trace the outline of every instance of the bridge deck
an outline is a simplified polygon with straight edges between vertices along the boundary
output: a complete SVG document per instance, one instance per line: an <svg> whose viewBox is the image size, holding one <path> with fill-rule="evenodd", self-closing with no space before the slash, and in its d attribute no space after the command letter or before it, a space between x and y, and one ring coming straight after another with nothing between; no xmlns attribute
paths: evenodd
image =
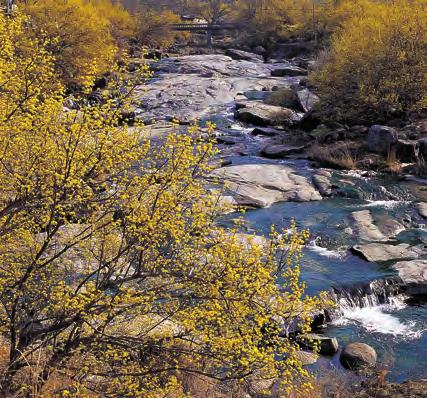
<svg viewBox="0 0 427 398"><path fill-rule="evenodd" d="M206 23L191 23L189 24L183 23L181 24L172 24L171 26L172 30L179 31L204 31L211 30L209 31L227 30L231 30L238 29L238 26L235 24L210 25Z"/></svg>

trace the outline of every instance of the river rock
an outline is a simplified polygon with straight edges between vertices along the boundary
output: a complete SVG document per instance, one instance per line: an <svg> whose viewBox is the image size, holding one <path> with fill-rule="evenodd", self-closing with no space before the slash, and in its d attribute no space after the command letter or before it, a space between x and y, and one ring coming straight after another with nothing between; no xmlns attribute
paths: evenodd
<svg viewBox="0 0 427 398"><path fill-rule="evenodd" d="M313 182L315 186L319 191L323 197L327 197L332 195L333 189L333 187L331 181L332 174L328 171L323 169L316 171L312 178Z"/></svg>
<svg viewBox="0 0 427 398"><path fill-rule="evenodd" d="M396 158L403 162L416 162L419 158L419 144L417 141L405 140L399 139L395 147L396 149Z"/></svg>
<svg viewBox="0 0 427 398"><path fill-rule="evenodd" d="M375 224L370 211L368 210L362 210L351 213L352 220L354 225L352 230L355 231L358 238L363 241L386 241L387 237L383 234Z"/></svg>
<svg viewBox="0 0 427 398"><path fill-rule="evenodd" d="M422 138L418 140L418 144L420 152L420 153L423 157L424 160L427 161L427 136L426 138Z"/></svg>
<svg viewBox="0 0 427 398"><path fill-rule="evenodd" d="M373 125L370 129L368 135L368 146L370 151L378 153L387 154L390 150L390 148L398 142L398 137L397 132L394 128L386 126L380 125Z"/></svg>
<svg viewBox="0 0 427 398"><path fill-rule="evenodd" d="M233 136L229 135L218 135L216 138L217 142L221 144L228 145L234 145L242 142L242 137Z"/></svg>
<svg viewBox="0 0 427 398"><path fill-rule="evenodd" d="M349 344L345 347L341 353L340 358L340 362L346 369L355 370L372 367L376 366L377 356L376 351L370 346L364 343L357 342Z"/></svg>
<svg viewBox="0 0 427 398"><path fill-rule="evenodd" d="M239 205L254 207L268 207L277 202L282 201L288 201L301 202L322 200L322 198L320 194L309 182L304 176L298 175L296 170L288 166L283 165L263 164L246 164L222 168L215 170L211 173L211 179L218 179L226 183L226 187L231 193Z"/></svg>
<svg viewBox="0 0 427 398"><path fill-rule="evenodd" d="M284 66L276 68L271 71L271 75L276 77L289 76L305 76L309 73L304 69L297 66L291 65L288 66Z"/></svg>
<svg viewBox="0 0 427 398"><path fill-rule="evenodd" d="M252 130L251 134L255 136L261 135L262 136L275 136L279 135L283 133L283 131L272 128L266 127L256 127Z"/></svg>
<svg viewBox="0 0 427 398"><path fill-rule="evenodd" d="M290 109L277 106L269 105L258 102L254 102L252 103L248 103L246 107L237 110L235 114L236 119L247 123L251 123L256 125L263 126L274 125L272 126L291 125L300 120L301 116L297 113Z"/></svg>
<svg viewBox="0 0 427 398"><path fill-rule="evenodd" d="M394 260L415 259L419 257L424 254L424 250L422 248L415 246L410 246L409 244L403 243L396 245L387 244L383 243L368 243L366 244L357 245L352 247L353 252L359 255L369 261L374 262L384 262Z"/></svg>
<svg viewBox="0 0 427 398"><path fill-rule="evenodd" d="M427 260L423 259L419 259L421 260L403 261L394 264L393 268L398 271L399 276L402 280L405 285L406 293L413 295L422 295L427 294Z"/></svg>
<svg viewBox="0 0 427 398"><path fill-rule="evenodd" d="M312 333L309 333L298 336L298 342L303 346L312 350L317 349L321 355L332 355L339 351L338 350L339 346L338 341L335 337L330 337L322 335Z"/></svg>
<svg viewBox="0 0 427 398"><path fill-rule="evenodd" d="M296 354L297 357L301 362L303 366L306 366L314 364L317 362L318 356L315 354L311 352L305 351L298 351Z"/></svg>
<svg viewBox="0 0 427 398"><path fill-rule="evenodd" d="M427 384L427 379L423 379L419 380L408 380L400 384L390 383L387 382L381 383L376 382L372 383L362 383L357 393L357 398L426 398Z"/></svg>
<svg viewBox="0 0 427 398"><path fill-rule="evenodd" d="M308 112L312 111L315 106L320 100L318 96L314 94L309 90L307 89L302 89L304 90L300 90L296 93L298 101L300 106L304 112Z"/></svg>
<svg viewBox="0 0 427 398"><path fill-rule="evenodd" d="M263 62L264 60L262 55L257 54L241 50L235 49L227 49L225 53L228 56L235 60L243 60L253 62Z"/></svg>
<svg viewBox="0 0 427 398"><path fill-rule="evenodd" d="M421 202L416 204L416 207L419 213L422 217L427 219L427 203L425 202Z"/></svg>
<svg viewBox="0 0 427 398"><path fill-rule="evenodd" d="M263 156L267 158L278 159L288 156L288 155L302 152L306 146L294 146L279 144L267 144L260 152L261 156Z"/></svg>

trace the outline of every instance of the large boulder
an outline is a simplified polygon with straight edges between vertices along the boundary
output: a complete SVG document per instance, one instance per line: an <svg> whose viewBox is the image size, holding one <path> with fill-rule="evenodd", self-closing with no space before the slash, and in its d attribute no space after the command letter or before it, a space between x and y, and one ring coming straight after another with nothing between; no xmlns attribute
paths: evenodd
<svg viewBox="0 0 427 398"><path fill-rule="evenodd" d="M387 154L390 150L398 141L398 136L397 132L394 128L386 126L380 125L373 125L370 129L368 135L368 146L370 151L383 154Z"/></svg>
<svg viewBox="0 0 427 398"><path fill-rule="evenodd" d="M227 49L225 53L228 56L235 60L241 60L253 62L263 62L264 60L262 55L257 54L236 49Z"/></svg>
<svg viewBox="0 0 427 398"><path fill-rule="evenodd" d="M314 94L309 90L307 89L303 89L296 92L299 104L301 108L304 112L308 112L312 111L315 106L320 100L318 96Z"/></svg>
<svg viewBox="0 0 427 398"><path fill-rule="evenodd" d="M275 77L292 76L305 76L308 74L307 70L294 65L290 65L288 66L283 66L276 68L271 71L271 75Z"/></svg>
<svg viewBox="0 0 427 398"><path fill-rule="evenodd" d="M211 173L211 179L225 182L227 189L239 205L254 207L268 207L277 202L282 201L304 202L322 200L320 193L310 183L304 176L298 175L296 170L288 166L283 165L263 164L245 164L221 168L216 170Z"/></svg>
<svg viewBox="0 0 427 398"><path fill-rule="evenodd" d="M427 260L423 259L419 259L421 260L403 261L394 264L393 268L398 272L399 276L403 282L405 287L405 291L409 294L414 295L422 295L427 294Z"/></svg>
<svg viewBox="0 0 427 398"><path fill-rule="evenodd" d="M313 350L315 349L318 350L319 354L324 355L334 355L338 350L339 346L338 341L335 337L331 337L312 333L309 333L298 336L298 340L299 344L306 348Z"/></svg>
<svg viewBox="0 0 427 398"><path fill-rule="evenodd" d="M364 368L375 367L377 359L377 354L375 350L370 346L364 343L357 342L349 344L345 347L341 353L340 357L340 361L343 366L347 369L354 370L359 370Z"/></svg>
<svg viewBox="0 0 427 398"><path fill-rule="evenodd" d="M403 243L396 245L381 243L369 243L357 245L352 247L352 251L369 261L374 262L385 262L395 260L407 260L419 258L420 256L424 254L424 249L416 246L410 246L409 244Z"/></svg>
<svg viewBox="0 0 427 398"><path fill-rule="evenodd" d="M257 102L248 103L246 107L238 109L235 113L235 117L242 122L251 123L255 125L264 126L273 125L277 126L284 125L292 125L300 120L300 115L290 109L277 106L269 105Z"/></svg>

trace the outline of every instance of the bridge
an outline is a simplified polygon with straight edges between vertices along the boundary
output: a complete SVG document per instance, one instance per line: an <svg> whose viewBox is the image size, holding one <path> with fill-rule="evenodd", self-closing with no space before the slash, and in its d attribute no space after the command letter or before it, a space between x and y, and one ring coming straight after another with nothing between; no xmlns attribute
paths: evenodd
<svg viewBox="0 0 427 398"><path fill-rule="evenodd" d="M237 24L219 24L197 23L182 23L178 24L174 24L170 25L171 29L175 31L184 31L194 33L202 33L206 34L207 40L207 46L212 48L212 35L221 31L228 30L237 30L241 27Z"/></svg>
<svg viewBox="0 0 427 398"><path fill-rule="evenodd" d="M178 24L174 24L170 25L171 29L175 31L199 32L206 32L210 31L212 32L216 31L229 30L237 30L241 27L237 24L219 24L197 23L182 23Z"/></svg>

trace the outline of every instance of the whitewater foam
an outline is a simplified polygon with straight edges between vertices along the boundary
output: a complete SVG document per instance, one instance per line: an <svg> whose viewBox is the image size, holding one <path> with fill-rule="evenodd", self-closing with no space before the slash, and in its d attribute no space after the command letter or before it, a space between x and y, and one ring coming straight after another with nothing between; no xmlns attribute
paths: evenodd
<svg viewBox="0 0 427 398"><path fill-rule="evenodd" d="M308 245L309 250L310 250L321 256L332 258L342 258L343 254L337 251L328 249L317 244L317 239L312 240Z"/></svg>
<svg viewBox="0 0 427 398"><path fill-rule="evenodd" d="M406 205L411 203L410 201L392 200L368 200L366 204L361 205L361 207L383 207L387 209L392 209L402 205Z"/></svg>
<svg viewBox="0 0 427 398"><path fill-rule="evenodd" d="M336 325L344 325L355 324L359 325L370 332L392 335L398 337L404 337L410 339L418 339L423 333L425 329L419 329L414 321L404 322L400 321L398 317L390 313L405 308L404 298L401 296L392 298L389 304L384 304L376 306L364 307L352 307L342 308L340 317L331 322Z"/></svg>

